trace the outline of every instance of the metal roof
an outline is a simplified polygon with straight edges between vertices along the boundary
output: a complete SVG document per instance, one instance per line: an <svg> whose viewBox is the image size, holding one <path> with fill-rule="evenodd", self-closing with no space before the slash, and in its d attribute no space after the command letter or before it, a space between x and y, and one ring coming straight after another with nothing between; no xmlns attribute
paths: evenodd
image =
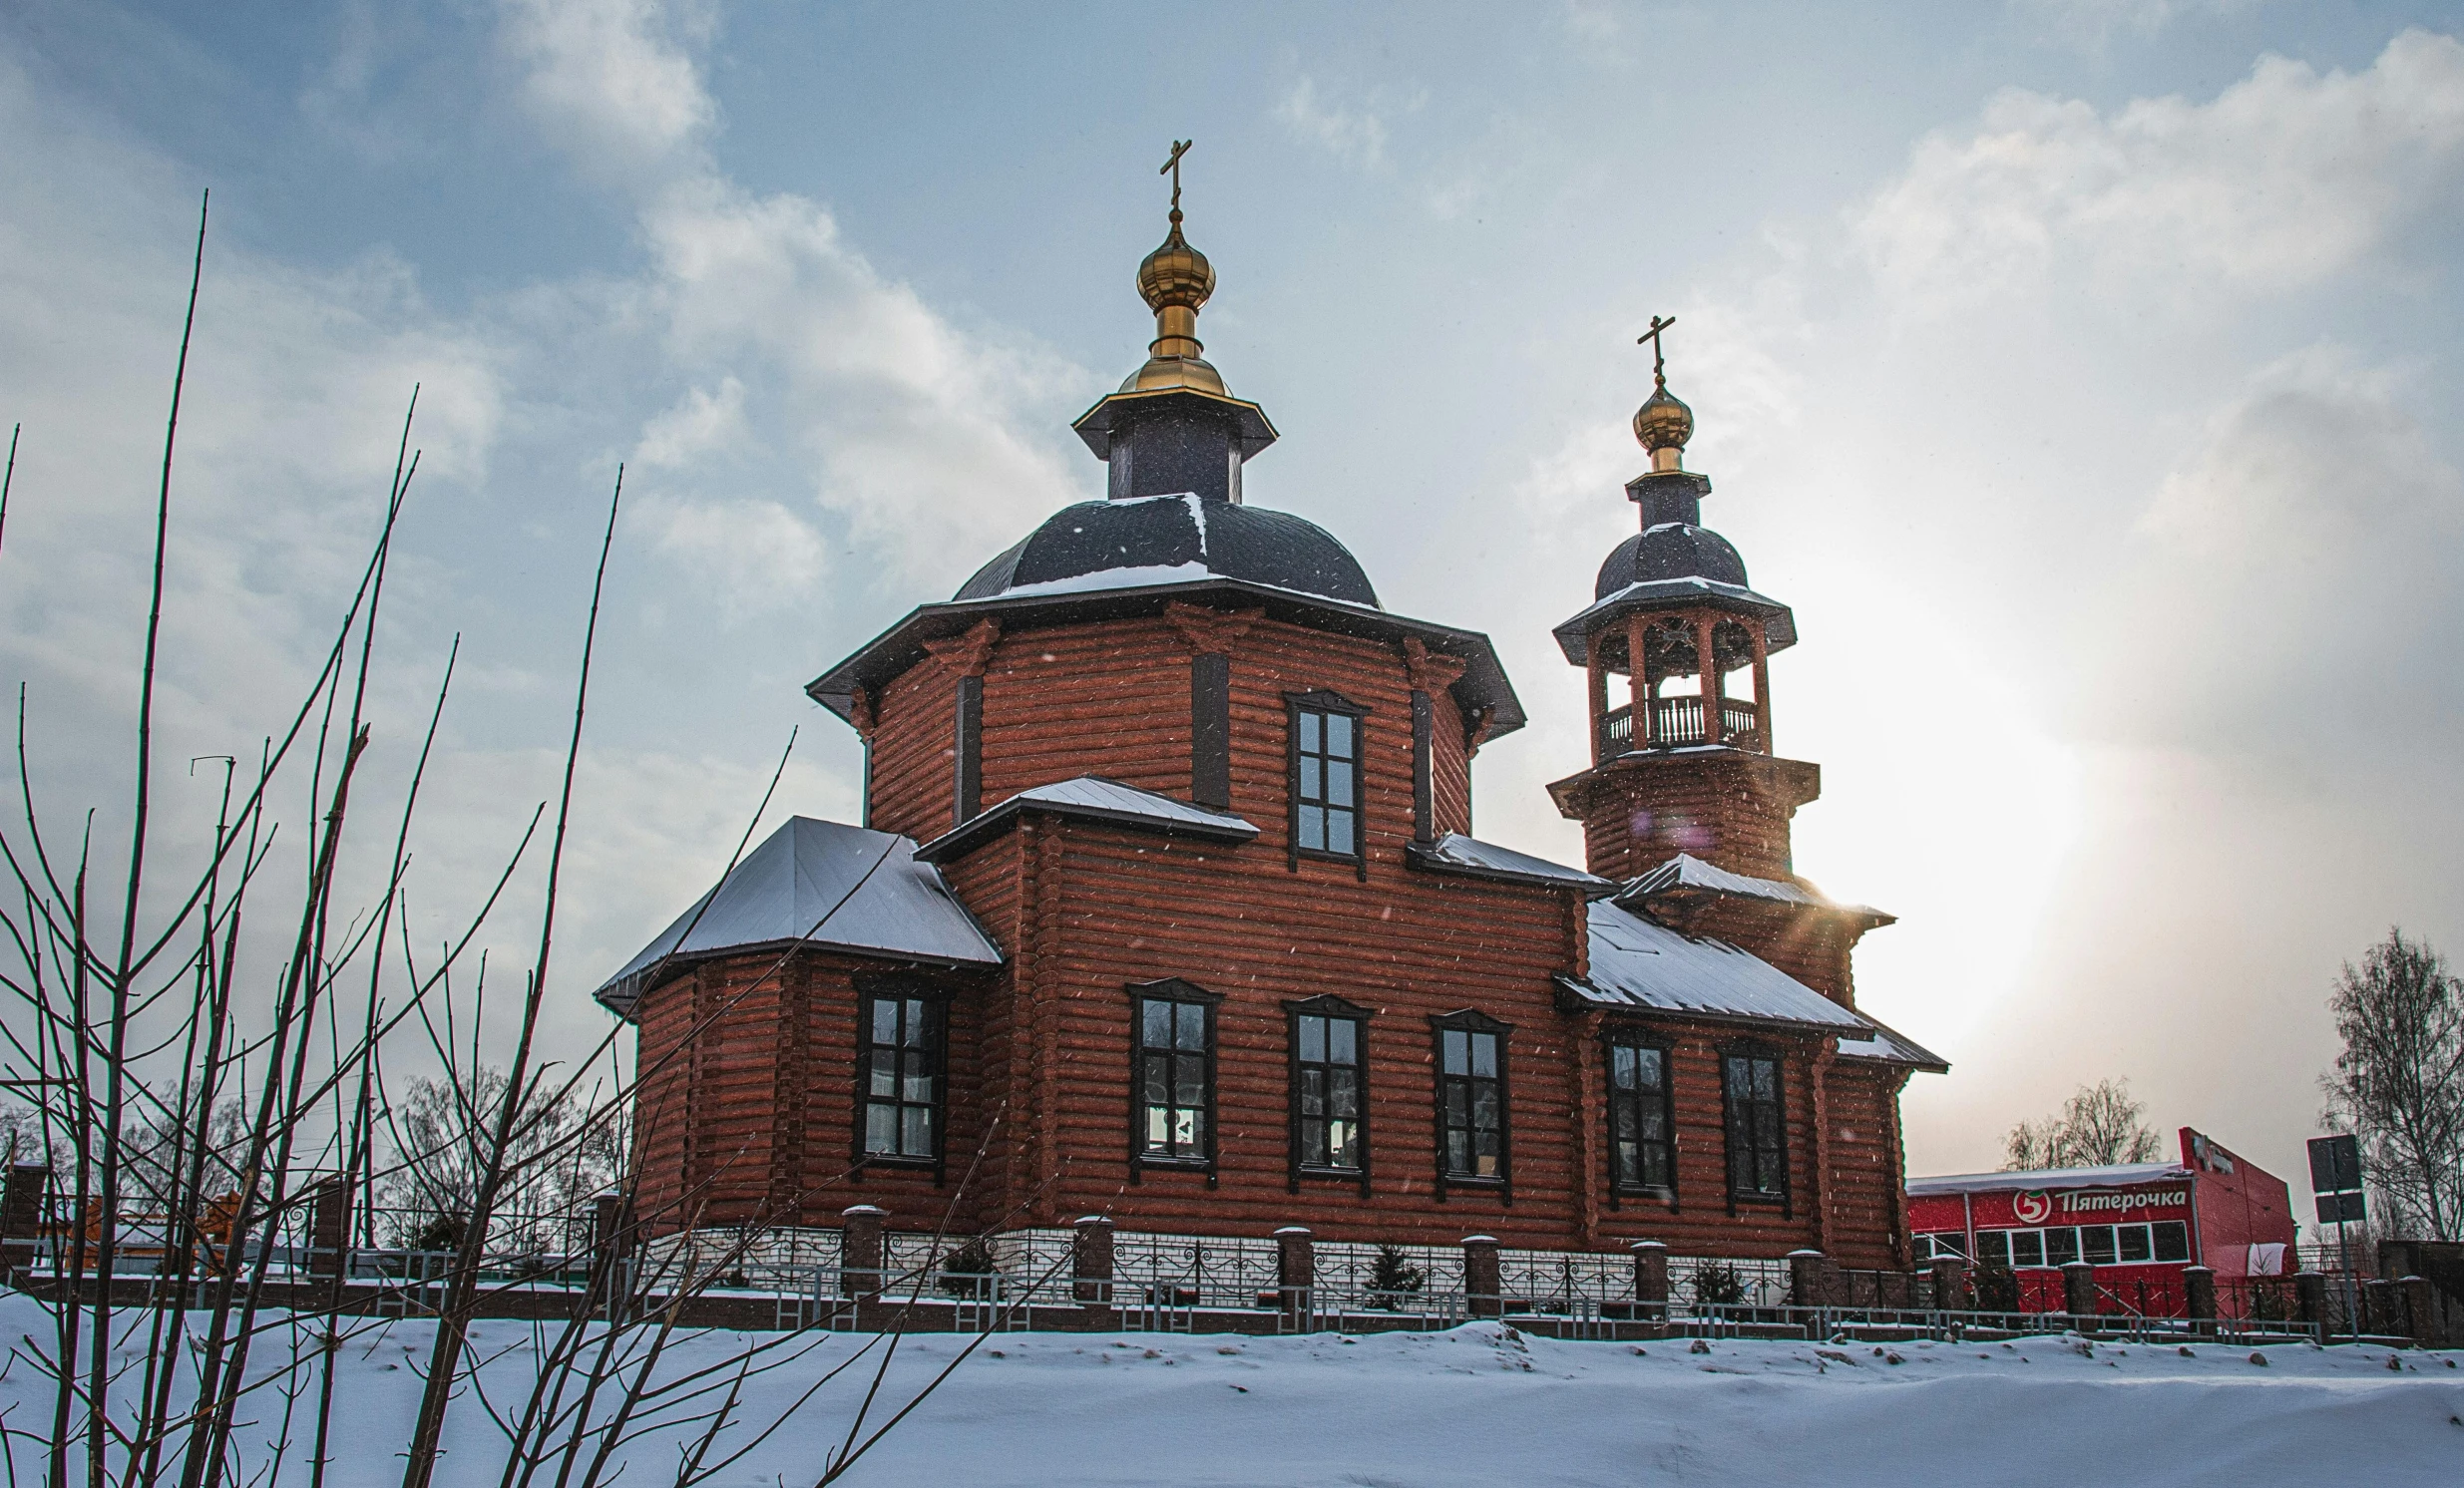
<svg viewBox="0 0 2464 1488"><path fill-rule="evenodd" d="M1732 545L1718 533L1690 522L1663 522L1627 538L1605 559L1595 581L1595 598L1607 598L1635 583L1669 579L1699 578L1745 587L1749 581L1745 565Z"/></svg>
<svg viewBox="0 0 2464 1488"><path fill-rule="evenodd" d="M1560 978L1560 984L1582 1000L1599 1005L1637 1007L1667 1012L1772 1022L1864 1035L1876 1025L1761 959L1723 940L1683 934L1601 899L1588 907L1590 969L1587 979Z"/></svg>
<svg viewBox="0 0 2464 1488"><path fill-rule="evenodd" d="M1793 613L1788 606L1742 584L1695 576L1631 582L1614 592L1599 596L1594 603L1552 629L1566 658L1573 665L1587 665L1589 636L1626 613L1674 607L1707 605L1762 619L1768 648L1774 652L1797 643Z"/></svg>
<svg viewBox="0 0 2464 1488"><path fill-rule="evenodd" d="M1099 776L1088 775L1022 791L915 851L920 862L938 864L960 856L1012 826L1019 817L1029 810L1164 833L1234 843L1248 842L1258 836L1258 828L1240 817L1183 802Z"/></svg>
<svg viewBox="0 0 2464 1488"><path fill-rule="evenodd" d="M1904 1188L1910 1196L2062 1188L2111 1187L2142 1183L2187 1180L2193 1176L2192 1170L2176 1161L1940 1176L1908 1179Z"/></svg>
<svg viewBox="0 0 2464 1488"><path fill-rule="evenodd" d="M608 1007L625 1016L663 960L668 966L732 951L796 943L948 965L999 965L1004 955L958 901L936 869L917 859L917 845L907 837L795 816L746 856L717 888L700 899L594 993Z"/></svg>
<svg viewBox="0 0 2464 1488"><path fill-rule="evenodd" d="M1841 1057L1908 1067L1935 1073L1948 1072L1949 1062L1884 1025L1873 1023L1872 1037L1856 1040L1843 1034L1837 1048Z"/></svg>
<svg viewBox="0 0 2464 1488"><path fill-rule="evenodd" d="M1613 881L1460 834L1446 833L1431 844L1410 844L1407 859L1415 867L1434 872L1444 872L1554 888L1580 888L1591 898L1615 892Z"/></svg>
<svg viewBox="0 0 2464 1488"><path fill-rule="evenodd" d="M1093 500L1065 507L1044 521L1032 534L986 564L952 597L962 602L1022 593L1080 592L1223 576L1376 608L1380 602L1363 568L1342 543L1318 526L1291 514L1188 494Z"/></svg>
<svg viewBox="0 0 2464 1488"><path fill-rule="evenodd" d="M1867 907L1839 905L1802 883L1756 878L1731 872L1682 852L1628 882L1616 899L1621 906L1637 906L1659 897L1697 894L1754 900L1828 910L1867 920L1878 926L1894 923L1895 917Z"/></svg>

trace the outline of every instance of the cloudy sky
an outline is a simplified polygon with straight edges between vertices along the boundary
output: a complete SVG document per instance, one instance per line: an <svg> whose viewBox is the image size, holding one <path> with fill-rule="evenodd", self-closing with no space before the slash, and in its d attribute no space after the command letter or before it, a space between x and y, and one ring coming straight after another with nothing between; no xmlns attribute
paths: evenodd
<svg viewBox="0 0 2464 1488"><path fill-rule="evenodd" d="M1349 542L1394 609L1490 633L1534 720L1478 761L1481 835L1578 859L1540 787L1579 764L1581 685L1547 638L1635 519L1619 488L1642 464L1624 422L1649 385L1641 323L1672 312L1671 383L1697 410L1707 512L1805 637L1773 667L1781 750L1823 763L1826 797L1798 817L1799 868L1829 890L1899 914L1859 954L1861 1001L1957 1063L1906 1098L1916 1171L1994 1166L2000 1131L2095 1077L2127 1076L2162 1127L2194 1123L2294 1179L2333 1042L2321 998L2335 967L2396 922L2464 952L2463 703L2458 243L2464 243L2464 42L2438 6L2080 0L1922 6L719 6L631 1L143 7L11 0L0 28L0 419L26 428L0 556L0 671L25 683L37 785L57 822L122 799L154 483L200 190L214 200L173 519L163 794L176 825L211 819L208 754L248 754L311 672L374 525L411 384L423 457L381 633L371 772L401 779L452 637L463 642L411 886L419 935L444 935L555 780L595 544L617 461L627 463L554 998L561 1038L602 1027L584 995L723 865L792 729L802 730L773 812L853 817L859 751L799 685L1099 480L1065 423L1144 355L1133 265L1160 234L1164 146L1188 137L1187 227L1221 275L1201 328L1213 360L1286 434L1248 476L1249 499L1309 516Z"/></svg>

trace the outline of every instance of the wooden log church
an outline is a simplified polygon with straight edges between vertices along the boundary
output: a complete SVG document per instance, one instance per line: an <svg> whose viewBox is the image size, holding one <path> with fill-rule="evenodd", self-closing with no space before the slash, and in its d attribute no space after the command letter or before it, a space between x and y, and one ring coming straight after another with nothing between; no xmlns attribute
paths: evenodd
<svg viewBox="0 0 2464 1488"><path fill-rule="evenodd" d="M1106 498L1063 508L983 566L949 601L921 604L807 687L866 741L864 825L791 819L597 992L638 1035L636 1210L651 1228L833 1225L850 1204L879 1205L891 1228L979 1233L1064 1226L1098 1212L1126 1231L1253 1238L1296 1223L1329 1240L1447 1245L1475 1230L1515 1247L1606 1252L1647 1236L1682 1254L1774 1259L1810 1247L1850 1268L1909 1267L1897 1095L1911 1072L1945 1065L1855 1008L1851 948L1890 916L1829 901L1791 871L1790 818L1819 794L1819 767L1776 754L1769 658L1796 640L1792 610L1753 588L1735 548L1699 523L1710 481L1682 466L1693 414L1668 391L1654 323L1655 388L1632 422L1649 467L1626 487L1641 529L1607 556L1588 601L1553 633L1589 693L1590 757L1549 791L1586 837L1580 871L1474 837L1470 761L1525 720L1486 636L1386 610L1355 557L1320 527L1244 500L1244 470L1279 437L1262 408L1232 395L1195 334L1216 274L1183 232L1176 174L1169 232L1136 275L1158 329L1145 364L1073 425L1106 473Z"/></svg>

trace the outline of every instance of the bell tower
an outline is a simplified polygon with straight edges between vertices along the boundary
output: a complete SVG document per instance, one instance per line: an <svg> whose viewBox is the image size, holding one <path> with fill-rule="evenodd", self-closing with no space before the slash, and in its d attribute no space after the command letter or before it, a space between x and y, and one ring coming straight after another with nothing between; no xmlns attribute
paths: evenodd
<svg viewBox="0 0 2464 1488"><path fill-rule="evenodd" d="M1700 505L1712 482L1683 468L1683 453L1694 429L1693 411L1668 391L1659 337L1674 321L1655 317L1644 339L1655 346L1655 390L1632 420L1650 467L1624 488L1638 509L1641 531L1611 552L1598 573L1594 603L1553 630L1568 661L1586 668L1591 765L1548 787L1563 816L1584 823L1588 871L1623 882L1683 852L1735 873L1768 880L1791 877L1790 821L1796 809L1820 795L1820 767L1775 756L1769 659L1797 639L1790 608L1750 588L1744 562L1726 539L1700 525Z"/></svg>

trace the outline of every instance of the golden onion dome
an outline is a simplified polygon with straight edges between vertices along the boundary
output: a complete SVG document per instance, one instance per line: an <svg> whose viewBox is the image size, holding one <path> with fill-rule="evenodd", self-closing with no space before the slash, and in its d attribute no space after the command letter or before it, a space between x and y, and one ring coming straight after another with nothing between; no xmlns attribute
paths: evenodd
<svg viewBox="0 0 2464 1488"><path fill-rule="evenodd" d="M1654 393L1635 413L1632 423L1634 435L1645 450L1655 454L1663 449L1682 450L1690 439L1694 426L1693 415L1688 405L1671 395L1663 382L1655 387Z"/></svg>
<svg viewBox="0 0 2464 1488"><path fill-rule="evenodd" d="M1137 288L1150 309L1159 313L1171 306L1195 311L1206 302L1215 286L1215 274L1205 255L1186 242L1181 229L1182 213L1176 206L1170 213L1170 229L1165 241L1143 258L1137 274Z"/></svg>

